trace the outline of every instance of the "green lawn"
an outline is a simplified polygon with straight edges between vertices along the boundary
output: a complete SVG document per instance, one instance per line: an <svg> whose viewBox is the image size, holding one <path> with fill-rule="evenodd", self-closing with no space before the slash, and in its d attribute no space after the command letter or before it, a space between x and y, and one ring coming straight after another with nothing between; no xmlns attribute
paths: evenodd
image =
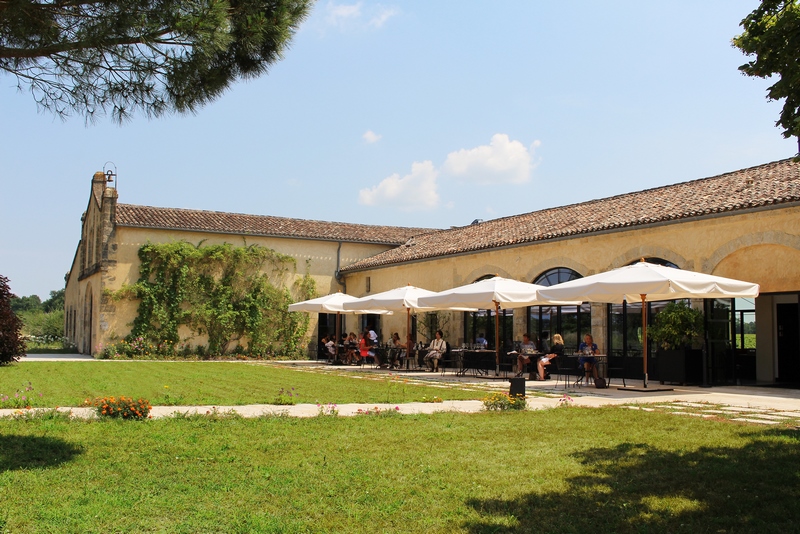
<svg viewBox="0 0 800 534"><path fill-rule="evenodd" d="M49 407L62 406L79 406L88 398L114 395L148 399L154 405L235 405L272 403L281 389L290 391L293 387L298 403L398 403L416 401L438 396L446 400L479 399L485 396L485 392L421 385L407 382L402 375L393 375L345 371L314 372L302 367L292 368L280 366L238 362L97 361L93 362L23 362L0 368L0 399L3 394L11 396L30 382L33 388L33 406Z"/></svg>
<svg viewBox="0 0 800 534"><path fill-rule="evenodd" d="M590 409L567 407L550 410L471 414L442 413L426 416L378 416L252 419L199 417L142 421L65 421L63 416L0 421L0 531L16 532L417 532L422 533L627 532L797 532L800 521L800 441L797 430L760 427L615 408Z"/></svg>

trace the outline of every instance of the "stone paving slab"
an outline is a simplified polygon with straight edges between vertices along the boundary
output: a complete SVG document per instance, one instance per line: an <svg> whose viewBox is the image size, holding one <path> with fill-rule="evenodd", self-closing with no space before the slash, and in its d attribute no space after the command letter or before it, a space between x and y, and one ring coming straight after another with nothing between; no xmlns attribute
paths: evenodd
<svg viewBox="0 0 800 534"><path fill-rule="evenodd" d="M748 414L749 417L753 417L772 420L779 421L785 421L788 419L792 419L792 417L788 416L773 414L754 413L752 414Z"/></svg>
<svg viewBox="0 0 800 534"><path fill-rule="evenodd" d="M745 418L735 418L730 421L742 422L755 423L760 424L771 425L778 424L778 421L774 421L761 419Z"/></svg>

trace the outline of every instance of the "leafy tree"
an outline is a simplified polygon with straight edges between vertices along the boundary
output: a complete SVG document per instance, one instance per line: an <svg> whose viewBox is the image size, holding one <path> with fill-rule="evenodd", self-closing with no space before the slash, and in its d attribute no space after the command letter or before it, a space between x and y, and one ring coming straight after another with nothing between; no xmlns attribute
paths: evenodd
<svg viewBox="0 0 800 534"><path fill-rule="evenodd" d="M270 66L281 58L291 38L308 13L312 0L105 0L101 2L88 0L0 0L0 69L16 76L18 88L28 87L39 106L64 118L74 110L90 120L109 111L114 119L121 122L139 109L149 116L158 116L174 110L181 112L193 111L218 97L236 80L253 78L265 73Z"/></svg>
<svg viewBox="0 0 800 534"><path fill-rule="evenodd" d="M25 344L21 337L22 322L16 315L11 308L11 300L14 296L11 292L8 284L9 280L4 276L0 275L0 365L4 365L18 360L18 357L24 355L26 349Z"/></svg>
<svg viewBox="0 0 800 534"><path fill-rule="evenodd" d="M27 336L61 338L64 336L64 309L51 312L36 311L28 312L23 312L18 315L23 324L23 334Z"/></svg>
<svg viewBox="0 0 800 534"><path fill-rule="evenodd" d="M60 311L64 311L65 299L65 289L61 289L56 291L50 291L50 296L47 300L42 303L42 307L44 311L48 313Z"/></svg>
<svg viewBox="0 0 800 534"><path fill-rule="evenodd" d="M11 309L16 313L38 311L42 311L42 303L40 297L37 295L32 295L25 297L17 297L13 294L10 300Z"/></svg>
<svg viewBox="0 0 800 534"><path fill-rule="evenodd" d="M786 99L780 117L776 124L784 129L783 135L786 139L793 136L798 138L798 148L800 152L800 61L800 0L762 0L761 5L740 22L744 32L733 39L733 44L747 55L756 55L755 59L739 67L740 71L749 76L764 78L770 78L775 75L779 77L778 81L768 88L768 99L775 100Z"/></svg>

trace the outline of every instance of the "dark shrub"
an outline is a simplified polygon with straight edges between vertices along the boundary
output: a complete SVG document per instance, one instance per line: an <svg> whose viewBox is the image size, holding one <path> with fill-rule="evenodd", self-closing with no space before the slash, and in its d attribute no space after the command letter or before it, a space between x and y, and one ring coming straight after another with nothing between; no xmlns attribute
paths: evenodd
<svg viewBox="0 0 800 534"><path fill-rule="evenodd" d="M17 316L11 309L11 300L14 296L11 292L8 284L9 280L4 276L0 275L0 365L8 364L17 361L19 356L24 356L26 348L24 342L21 338L22 321Z"/></svg>

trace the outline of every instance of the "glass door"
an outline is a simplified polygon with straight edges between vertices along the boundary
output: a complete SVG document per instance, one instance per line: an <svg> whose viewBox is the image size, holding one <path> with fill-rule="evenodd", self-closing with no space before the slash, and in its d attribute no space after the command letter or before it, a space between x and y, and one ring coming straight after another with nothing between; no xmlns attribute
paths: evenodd
<svg viewBox="0 0 800 534"><path fill-rule="evenodd" d="M705 308L707 340L707 357L706 364L707 382L715 384L736 384L735 361L733 355L733 336L734 308L732 299L706 299Z"/></svg>

